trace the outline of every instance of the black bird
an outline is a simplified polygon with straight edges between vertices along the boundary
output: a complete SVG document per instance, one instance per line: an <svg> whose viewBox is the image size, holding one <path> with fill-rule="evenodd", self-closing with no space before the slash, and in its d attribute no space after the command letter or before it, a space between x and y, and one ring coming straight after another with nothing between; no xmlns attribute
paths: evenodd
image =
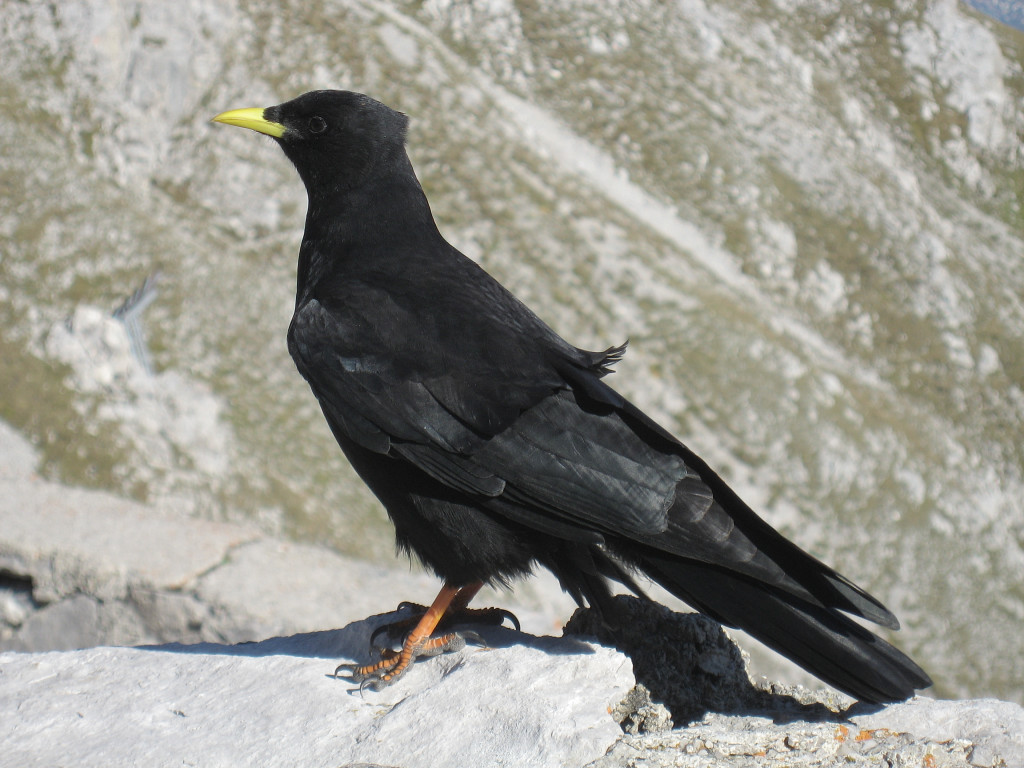
<svg viewBox="0 0 1024 768"><path fill-rule="evenodd" d="M441 237L405 149L408 117L360 93L316 90L277 106L224 112L213 119L272 136L295 166L309 194L305 230L299 253L295 311L288 333L289 352L314 393L344 454L385 507L394 524L399 548L413 552L444 581L444 587L397 652L386 653L379 663L353 670L353 678L378 688L400 677L416 657L443 651L458 639L451 635L431 636L447 612L464 608L481 585L526 575L538 564L551 570L571 597L615 622L610 579L642 595L631 574L640 572L720 623L744 630L840 690L869 703L902 700L932 683L926 673L904 654L851 619L849 614L897 630L897 618L872 596L780 535L753 512L703 460L603 381L625 347L586 352L566 342L500 284Z"/></svg>

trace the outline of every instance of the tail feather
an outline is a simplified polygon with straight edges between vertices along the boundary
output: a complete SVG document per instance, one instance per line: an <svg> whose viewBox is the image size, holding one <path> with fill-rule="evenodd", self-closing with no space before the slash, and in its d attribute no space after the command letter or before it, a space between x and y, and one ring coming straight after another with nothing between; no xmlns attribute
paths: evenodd
<svg viewBox="0 0 1024 768"><path fill-rule="evenodd" d="M879 602L840 574L828 569L823 578L831 585L835 592L844 598L849 609L844 606L843 610L849 610L856 615L893 630L900 630L899 620L886 608Z"/></svg>
<svg viewBox="0 0 1024 768"><path fill-rule="evenodd" d="M810 602L787 592L720 568L651 551L642 556L640 566L649 576L678 597L727 625L743 630L836 688L862 701L877 703L901 701L913 696L916 689L929 687L932 681L923 670L902 652L833 608Z"/></svg>
<svg viewBox="0 0 1024 768"><path fill-rule="evenodd" d="M689 469L695 472L713 500L709 509L693 503L694 491L688 487L689 495L679 485L673 508L669 512L670 525L679 526L671 542L663 534L656 539L644 541L654 550L667 552L676 549L679 555L699 558L710 564L717 562L734 567L729 573L746 570L749 581L777 581L776 586L792 593L795 598L816 601L892 629L899 629L899 621L882 603L781 535L755 513L707 463L631 403L625 401L618 405L619 413L650 444L681 457ZM705 524L704 535L694 530L690 520L694 508L700 508L707 521L717 518L717 525ZM730 528L729 541L718 539L715 534ZM715 550L702 553L695 551L703 546ZM779 580L778 567L785 573ZM750 558L751 549L757 554Z"/></svg>

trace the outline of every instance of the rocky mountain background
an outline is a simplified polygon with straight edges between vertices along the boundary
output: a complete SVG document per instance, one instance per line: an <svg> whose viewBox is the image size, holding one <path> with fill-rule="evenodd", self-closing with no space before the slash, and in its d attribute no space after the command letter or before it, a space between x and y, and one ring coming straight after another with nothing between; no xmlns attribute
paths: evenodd
<svg viewBox="0 0 1024 768"><path fill-rule="evenodd" d="M275 104L312 88L361 90L411 115L410 151L443 232L577 345L594 348L631 340L613 383L702 454L774 525L884 599L905 623L897 642L932 672L938 695L1024 699L1024 238L1020 207L1024 81L1023 34L952 0L745 0L476 2L380 0L185 0L179 3L73 0L61 3L5 2L0 27L0 416L34 441L49 479L95 487L214 520L245 520L272 531L386 563L392 558L391 526L343 460L284 347L305 204L301 183L273 142L208 123L222 109ZM152 303L132 321L144 332L145 356L113 312L154 274Z"/></svg>

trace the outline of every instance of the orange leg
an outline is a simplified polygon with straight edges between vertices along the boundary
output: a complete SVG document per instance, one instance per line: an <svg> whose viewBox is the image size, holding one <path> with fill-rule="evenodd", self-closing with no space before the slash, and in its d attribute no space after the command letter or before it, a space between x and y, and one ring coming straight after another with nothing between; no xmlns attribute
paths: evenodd
<svg viewBox="0 0 1024 768"><path fill-rule="evenodd" d="M383 650L383 660L372 665L360 666L340 665L335 671L336 676L340 669L350 668L353 680L378 690L394 682L405 673L415 659L421 656L430 656L460 648L465 645L465 640L454 632L437 637L430 637L452 604L459 608L465 607L482 585L478 583L459 588L446 582L435 599L406 638L400 651Z"/></svg>
<svg viewBox="0 0 1024 768"><path fill-rule="evenodd" d="M450 611L458 611L466 609L469 604L483 586L483 582L475 582L461 588L452 600L450 606Z"/></svg>
<svg viewBox="0 0 1024 768"><path fill-rule="evenodd" d="M482 582L476 582L459 589L433 631L444 635L449 627L459 624L477 624L501 626L507 618L516 630L520 632L520 624L515 615L506 610L498 608L471 609L467 607L482 587ZM375 629L370 638L371 648L379 650L382 657L387 657L390 652L390 642L380 646L377 641L380 637L406 637L416 628L428 609L418 604L404 601L398 605L398 611L412 611L411 617L381 625Z"/></svg>

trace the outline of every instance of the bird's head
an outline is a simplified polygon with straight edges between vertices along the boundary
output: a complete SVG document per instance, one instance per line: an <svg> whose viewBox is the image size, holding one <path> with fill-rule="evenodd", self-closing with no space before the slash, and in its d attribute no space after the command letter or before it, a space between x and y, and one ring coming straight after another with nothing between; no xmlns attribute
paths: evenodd
<svg viewBox="0 0 1024 768"><path fill-rule="evenodd" d="M365 95L345 91L323 90L310 92L277 106L231 110L217 115L213 121L247 128L273 137L295 166L311 197L354 189L385 174L405 157L404 144L408 120L405 115Z"/></svg>

